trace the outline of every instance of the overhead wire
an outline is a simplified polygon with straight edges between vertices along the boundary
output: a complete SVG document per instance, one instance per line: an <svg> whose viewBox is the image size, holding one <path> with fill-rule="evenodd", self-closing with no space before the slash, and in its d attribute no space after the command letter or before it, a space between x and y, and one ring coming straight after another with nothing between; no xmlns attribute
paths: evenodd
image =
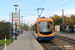
<svg viewBox="0 0 75 50"><path fill-rule="evenodd" d="M21 11L26 15L24 16L29 15L36 11L38 9L35 9L35 10L31 12L26 14L25 12L21 10ZM40 8L43 4L44 0L43 0L40 6Z"/></svg>
<svg viewBox="0 0 75 50"><path fill-rule="evenodd" d="M43 5L44 1L45 0L43 0L40 6L41 7ZM42 15L43 10L41 13ZM37 10L36 8L35 12ZM39 10L38 13L39 15ZM31 13L32 13L32 12L31 11Z"/></svg>
<svg viewBox="0 0 75 50"><path fill-rule="evenodd" d="M45 0L43 0L40 6L41 7L43 5L44 1Z"/></svg>
<svg viewBox="0 0 75 50"><path fill-rule="evenodd" d="M25 15L23 16L29 15L35 12L36 10L36 9L31 12L26 14L23 10L21 10Z"/></svg>
<svg viewBox="0 0 75 50"><path fill-rule="evenodd" d="M20 12L21 10L25 15L26 13L22 10L20 8Z"/></svg>
<svg viewBox="0 0 75 50"><path fill-rule="evenodd" d="M48 9L47 11L52 12L50 13L56 14Z"/></svg>
<svg viewBox="0 0 75 50"><path fill-rule="evenodd" d="M56 5L57 5L60 0L58 0L56 3L49 7L51 8Z"/></svg>
<svg viewBox="0 0 75 50"><path fill-rule="evenodd" d="M25 15L28 15L33 13L37 10L36 9L31 12Z"/></svg>
<svg viewBox="0 0 75 50"><path fill-rule="evenodd" d="M32 12L26 14L26 13L21 10L25 15L24 16L30 15L31 14L35 12L36 10L37 9L33 10ZM36 18L33 16L34 17L33 20ZM31 21L30 20L30 22L31 22Z"/></svg>
<svg viewBox="0 0 75 50"><path fill-rule="evenodd" d="M60 0L57 1L57 2L51 6L49 7L52 8L53 6L54 5L56 5ZM48 9L46 10L49 11L54 14L56 13L52 12Z"/></svg>
<svg viewBox="0 0 75 50"><path fill-rule="evenodd" d="M56 14L57 13L53 13L56 11L60 8L69 3L71 0L69 0L69 1L59 7L58 9L54 10L54 12L52 12L48 9L49 12Z"/></svg>
<svg viewBox="0 0 75 50"><path fill-rule="evenodd" d="M36 11L38 9L36 9L31 12L26 14L25 12L21 10L21 11L26 15L24 16L29 15ZM44 0L43 1L40 6L41 7L44 1Z"/></svg>
<svg viewBox="0 0 75 50"><path fill-rule="evenodd" d="M71 0L69 0L69 1L59 7L58 9L54 10L54 12L58 10L60 8L69 3Z"/></svg>
<svg viewBox="0 0 75 50"><path fill-rule="evenodd" d="M43 11L42 8L37 8L38 14L38 16L42 16L41 15ZM44 1L45 0L42 0L42 2L40 6L38 7L41 7L43 5ZM42 10L40 14L39 13L40 11L38 10Z"/></svg>
<svg viewBox="0 0 75 50"><path fill-rule="evenodd" d="M34 10L31 12L27 14L23 11L21 10L25 15L24 16L30 15L31 14L37 10ZM33 21L35 18L34 16ZM30 20L30 22L31 22L31 21Z"/></svg>

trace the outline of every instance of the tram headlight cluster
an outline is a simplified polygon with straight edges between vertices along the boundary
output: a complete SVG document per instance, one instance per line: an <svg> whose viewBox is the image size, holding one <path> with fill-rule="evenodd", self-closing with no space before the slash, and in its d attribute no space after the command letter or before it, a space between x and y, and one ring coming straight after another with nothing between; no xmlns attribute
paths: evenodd
<svg viewBox="0 0 75 50"><path fill-rule="evenodd" d="M41 37L41 35L38 36Z"/></svg>
<svg viewBox="0 0 75 50"><path fill-rule="evenodd" d="M51 35L54 36L54 35L55 34Z"/></svg>

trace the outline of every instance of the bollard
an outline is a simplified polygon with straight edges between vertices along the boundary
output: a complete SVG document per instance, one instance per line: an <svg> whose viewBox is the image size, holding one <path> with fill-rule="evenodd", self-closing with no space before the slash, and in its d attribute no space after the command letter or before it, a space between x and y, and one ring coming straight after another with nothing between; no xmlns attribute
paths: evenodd
<svg viewBox="0 0 75 50"><path fill-rule="evenodd" d="M6 34L5 36L5 50L6 48Z"/></svg>

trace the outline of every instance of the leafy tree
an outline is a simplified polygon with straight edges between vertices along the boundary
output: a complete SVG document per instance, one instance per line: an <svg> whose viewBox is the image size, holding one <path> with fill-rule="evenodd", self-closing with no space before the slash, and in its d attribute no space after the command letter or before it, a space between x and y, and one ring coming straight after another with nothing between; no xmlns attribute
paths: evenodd
<svg viewBox="0 0 75 50"><path fill-rule="evenodd" d="M31 29L35 31L37 27L37 26L34 25L36 24L32 25L30 29Z"/></svg>
<svg viewBox="0 0 75 50"><path fill-rule="evenodd" d="M29 26L26 24L25 23L22 27L22 23L20 26L21 30L22 28L26 30L28 30Z"/></svg>
<svg viewBox="0 0 75 50"><path fill-rule="evenodd" d="M60 16L56 15L55 14L52 18L54 21L54 25L57 25L62 24L62 18Z"/></svg>
<svg viewBox="0 0 75 50"><path fill-rule="evenodd" d="M0 21L0 39L4 39L6 34L7 38L8 39L9 39L11 34L11 24L8 22Z"/></svg>
<svg viewBox="0 0 75 50"><path fill-rule="evenodd" d="M64 23L69 23L69 20L70 18L66 16L64 16Z"/></svg>
<svg viewBox="0 0 75 50"><path fill-rule="evenodd" d="M75 22L75 15L71 15L69 20L70 24L71 22L74 26Z"/></svg>

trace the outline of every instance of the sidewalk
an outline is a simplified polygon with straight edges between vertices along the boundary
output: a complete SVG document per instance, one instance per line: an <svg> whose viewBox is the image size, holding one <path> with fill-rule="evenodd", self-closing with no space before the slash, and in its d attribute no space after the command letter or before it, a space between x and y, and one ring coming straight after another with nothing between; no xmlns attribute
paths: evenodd
<svg viewBox="0 0 75 50"><path fill-rule="evenodd" d="M29 32L26 32L22 35L18 36L17 40L14 41L12 45L12 43L6 47L7 48L3 50L42 50L42 47L40 45L33 36L31 32L27 31Z"/></svg>
<svg viewBox="0 0 75 50"><path fill-rule="evenodd" d="M57 35L69 38L74 39L75 39L75 34L69 34L67 33L55 32L55 35Z"/></svg>
<svg viewBox="0 0 75 50"><path fill-rule="evenodd" d="M4 46L0 46L0 50L3 50Z"/></svg>

